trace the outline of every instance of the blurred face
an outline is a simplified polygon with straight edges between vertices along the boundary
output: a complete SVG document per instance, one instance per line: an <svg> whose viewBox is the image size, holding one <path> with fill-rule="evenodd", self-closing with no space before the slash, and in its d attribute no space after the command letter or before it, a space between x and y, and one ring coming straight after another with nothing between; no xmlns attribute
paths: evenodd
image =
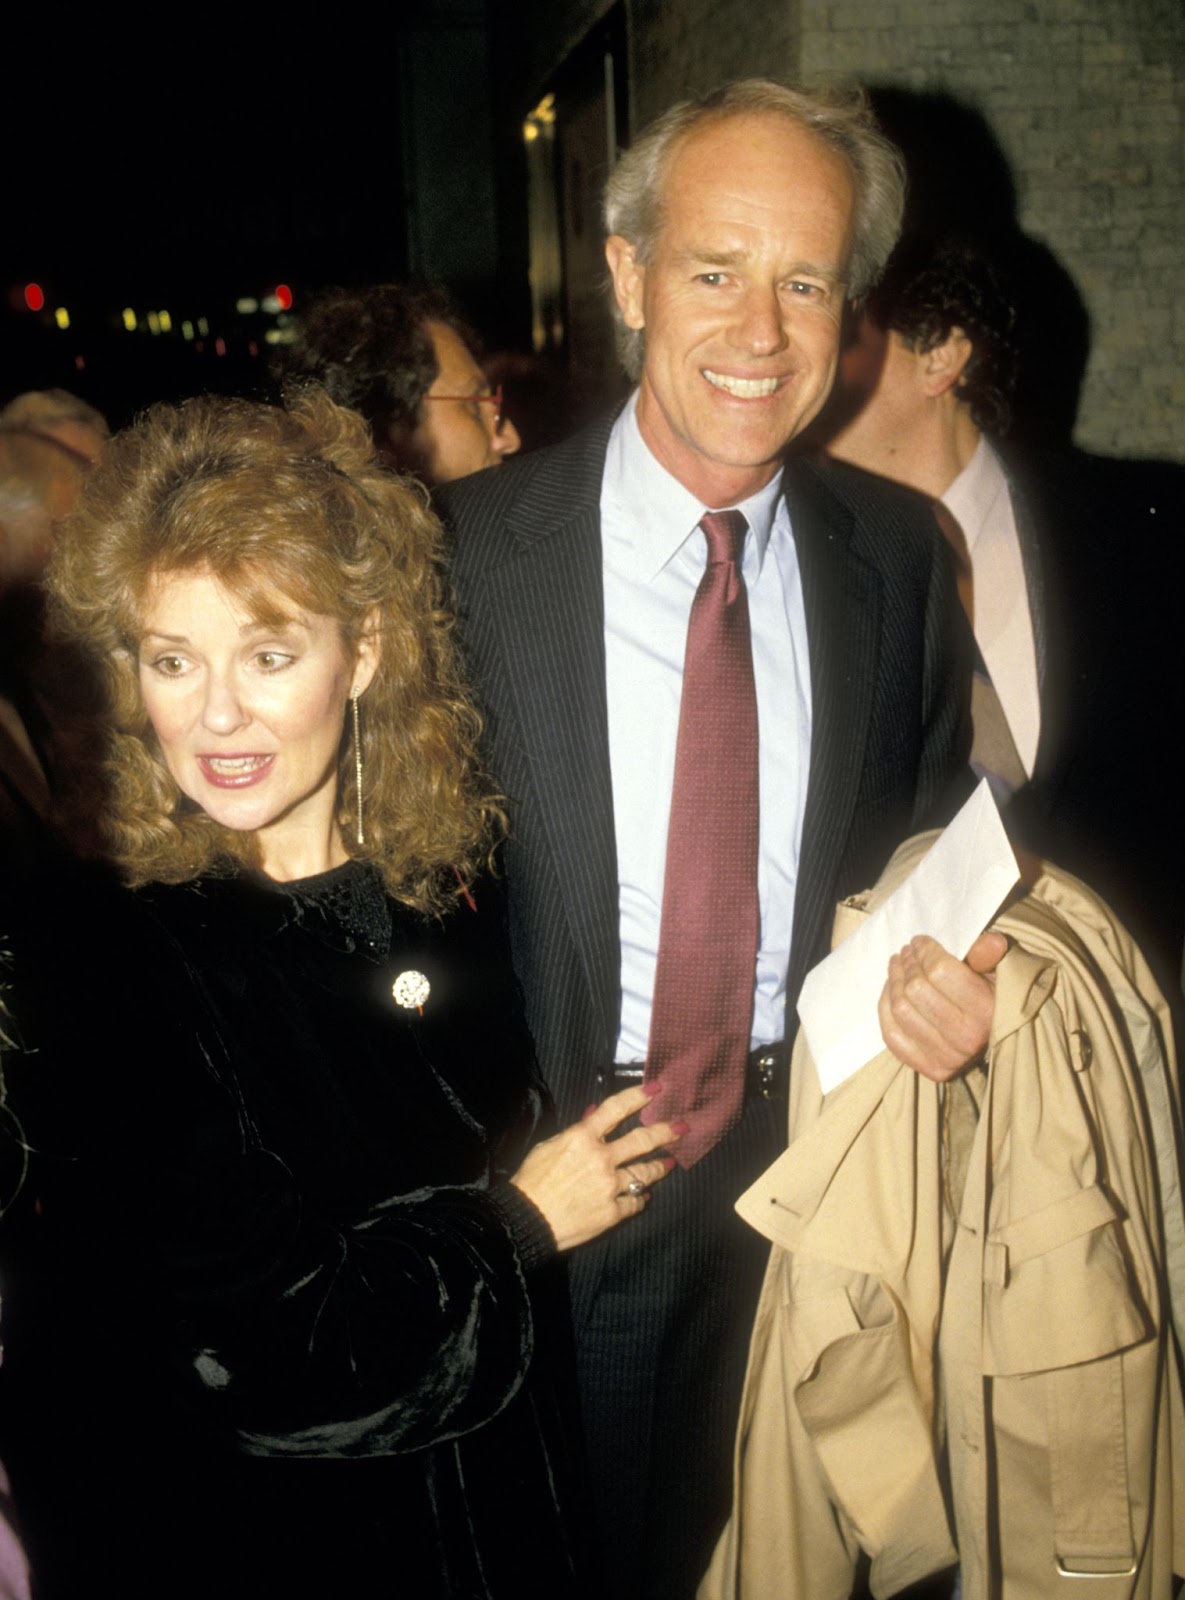
<svg viewBox="0 0 1185 1600"><path fill-rule="evenodd" d="M683 139L669 159L663 183L663 220L651 259L644 265L626 240L611 237L606 247L618 302L627 325L645 331L645 354L638 406L640 430L658 460L709 507L733 504L765 485L778 469L784 448L820 409L833 380L852 229L854 184L846 161L808 130L779 114L756 113L710 122Z"/></svg>
<svg viewBox="0 0 1185 1600"><path fill-rule="evenodd" d="M95 465L105 448L106 438L95 427L79 419L54 419L47 422L38 422L33 431L56 440L88 464Z"/></svg>
<svg viewBox="0 0 1185 1600"><path fill-rule="evenodd" d="M40 583L53 550L53 520L40 508L32 508L20 513L10 513L0 525L0 594L9 585L27 585Z"/></svg>
<svg viewBox="0 0 1185 1600"><path fill-rule="evenodd" d="M903 463L921 434L928 398L926 353L911 350L898 333L881 330L868 314L859 315L841 356L836 391L821 422L826 425L821 443L830 455L876 473L901 480L907 476Z"/></svg>
<svg viewBox="0 0 1185 1600"><path fill-rule="evenodd" d="M51 441L20 431L0 435L0 476L8 478L17 505L10 504L0 524L0 590L10 585L40 583L52 552L55 524L74 510L82 490L82 471L72 458Z"/></svg>
<svg viewBox="0 0 1185 1600"><path fill-rule="evenodd" d="M421 405L421 421L413 436L413 445L426 463L427 482L436 485L500 464L503 457L519 451L521 440L511 420L499 419L488 380L459 336L445 324L433 322L428 324L439 371Z"/></svg>
<svg viewBox="0 0 1185 1600"><path fill-rule="evenodd" d="M206 571L198 570L158 575L146 594L139 654L139 679L144 704L168 768L182 792L225 828L258 834L265 872L283 880L323 871L346 859L336 824L338 758L348 697L369 685L378 659L373 633L364 637L354 655L346 651L337 620L303 611L278 590L270 598L283 622L262 624L243 608L231 590Z"/></svg>

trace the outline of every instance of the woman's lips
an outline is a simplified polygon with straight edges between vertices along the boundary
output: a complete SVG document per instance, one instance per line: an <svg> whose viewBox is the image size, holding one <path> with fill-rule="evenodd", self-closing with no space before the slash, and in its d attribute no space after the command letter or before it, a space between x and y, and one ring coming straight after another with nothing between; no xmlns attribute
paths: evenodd
<svg viewBox="0 0 1185 1600"><path fill-rule="evenodd" d="M205 779L215 787L235 789L249 787L265 778L273 765L275 758L274 754L250 754L222 755L200 754L196 759Z"/></svg>

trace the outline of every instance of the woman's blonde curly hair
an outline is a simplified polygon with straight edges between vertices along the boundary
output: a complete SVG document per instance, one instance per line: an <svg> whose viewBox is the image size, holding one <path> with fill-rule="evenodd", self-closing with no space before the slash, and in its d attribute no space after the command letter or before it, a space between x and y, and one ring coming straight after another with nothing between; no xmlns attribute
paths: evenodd
<svg viewBox="0 0 1185 1600"><path fill-rule="evenodd" d="M154 407L114 440L88 478L79 508L61 527L48 583L55 626L101 662L109 690L110 716L104 766L106 795L100 824L106 852L132 884L184 881L236 859L258 863L255 837L222 828L181 793L162 758L138 688L138 653L145 596L157 575L196 571L212 573L260 622L280 621L277 597L338 622L349 653L377 615L382 642L378 669L360 704L365 846L354 845L354 752L349 727L342 729L338 821L349 853L375 863L394 897L430 913L444 908L484 863L506 827L503 810L478 761L480 719L459 669L441 569L442 530L419 484L379 468L365 423L314 389L285 409L213 397Z"/></svg>

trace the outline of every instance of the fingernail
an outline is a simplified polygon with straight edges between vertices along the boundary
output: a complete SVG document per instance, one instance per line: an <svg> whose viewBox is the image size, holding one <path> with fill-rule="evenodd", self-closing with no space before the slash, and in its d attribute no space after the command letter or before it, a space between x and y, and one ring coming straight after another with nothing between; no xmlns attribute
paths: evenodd
<svg viewBox="0 0 1185 1600"><path fill-rule="evenodd" d="M669 1155L661 1159L665 1172L669 1173L674 1169L677 1164L674 1157Z"/></svg>
<svg viewBox="0 0 1185 1600"><path fill-rule="evenodd" d="M663 1087L661 1080L656 1079L647 1082L643 1084L643 1089L647 1096L652 1098L660 1093Z"/></svg>
<svg viewBox="0 0 1185 1600"><path fill-rule="evenodd" d="M581 1120L585 1120L597 1110L597 1103L593 1101L585 1110L582 1114Z"/></svg>
<svg viewBox="0 0 1185 1600"><path fill-rule="evenodd" d="M675 1134L680 1136L684 1135L690 1131L690 1124L684 1120L677 1120L671 1123L672 1130Z"/></svg>

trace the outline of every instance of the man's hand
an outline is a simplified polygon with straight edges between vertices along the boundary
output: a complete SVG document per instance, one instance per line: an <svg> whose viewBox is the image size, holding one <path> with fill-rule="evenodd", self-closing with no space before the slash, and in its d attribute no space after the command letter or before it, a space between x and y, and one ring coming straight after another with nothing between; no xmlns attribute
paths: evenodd
<svg viewBox="0 0 1185 1600"><path fill-rule="evenodd" d="M1009 945L1002 934L987 932L977 939L964 961L959 961L932 938L920 935L890 960L888 977L877 1008L885 1045L899 1060L927 1078L940 1082L954 1077L981 1054L988 1042L994 1007L994 971Z"/></svg>

